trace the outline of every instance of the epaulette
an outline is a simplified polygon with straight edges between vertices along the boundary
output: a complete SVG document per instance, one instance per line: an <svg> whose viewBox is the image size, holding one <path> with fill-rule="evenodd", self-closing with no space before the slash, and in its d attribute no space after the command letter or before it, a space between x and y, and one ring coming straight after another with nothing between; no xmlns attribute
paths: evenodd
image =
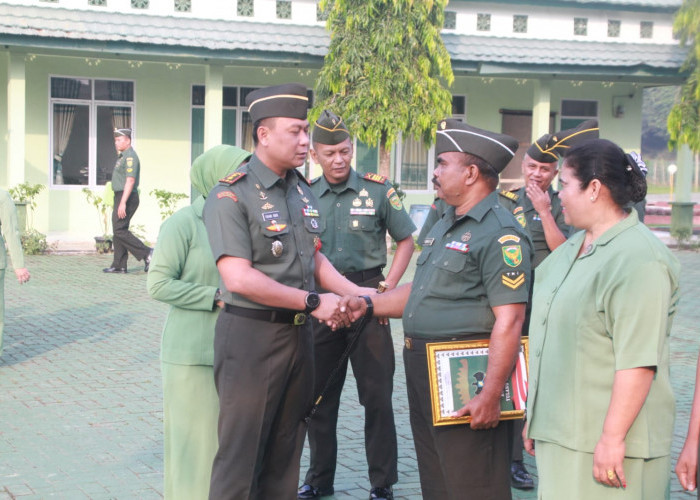
<svg viewBox="0 0 700 500"><path fill-rule="evenodd" d="M372 181L381 184L385 184L387 180L387 177L374 173L369 172L371 173L366 173L363 177L364 179Z"/></svg>
<svg viewBox="0 0 700 500"><path fill-rule="evenodd" d="M502 227L511 227L518 228L519 226L516 220L510 212L500 204L496 204L493 210Z"/></svg>
<svg viewBox="0 0 700 500"><path fill-rule="evenodd" d="M246 175L246 172L237 171L219 180L221 181L218 182L225 183L231 185L238 181Z"/></svg>
<svg viewBox="0 0 700 500"><path fill-rule="evenodd" d="M306 185L310 185L310 183L309 181L299 170L295 168L294 171L300 180L302 180Z"/></svg>
<svg viewBox="0 0 700 500"><path fill-rule="evenodd" d="M318 176L320 177L317 177L311 180L310 183L312 185L319 181L320 180L322 176Z"/></svg>
<svg viewBox="0 0 700 500"><path fill-rule="evenodd" d="M500 195L513 201L518 201L519 197L518 195L513 192L505 190L501 190L499 193Z"/></svg>

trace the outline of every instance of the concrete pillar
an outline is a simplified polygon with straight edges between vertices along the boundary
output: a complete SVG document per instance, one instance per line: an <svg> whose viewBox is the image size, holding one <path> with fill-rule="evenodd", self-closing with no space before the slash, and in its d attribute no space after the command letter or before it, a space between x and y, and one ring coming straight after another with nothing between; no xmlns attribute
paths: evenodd
<svg viewBox="0 0 700 500"><path fill-rule="evenodd" d="M551 81L547 80L535 80L533 95L532 129L531 138L531 142L535 141L544 134L549 133L551 102Z"/></svg>
<svg viewBox="0 0 700 500"><path fill-rule="evenodd" d="M675 178L674 192L675 194L672 204L671 223L671 235L678 239L691 236L693 228L693 214L694 204L691 200L692 177L694 165L692 152L687 144L683 144L678 150L677 161L678 169Z"/></svg>
<svg viewBox="0 0 700 500"><path fill-rule="evenodd" d="M25 86L26 82L25 67L25 54L21 52L8 52L8 66L7 99L8 106L7 125L8 136L6 157L8 171L6 176L8 187L12 187L25 181L25 135L26 109Z"/></svg>
<svg viewBox="0 0 700 500"><path fill-rule="evenodd" d="M223 105L223 66L215 65L209 65L206 67L205 82L204 131L204 151L222 143Z"/></svg>

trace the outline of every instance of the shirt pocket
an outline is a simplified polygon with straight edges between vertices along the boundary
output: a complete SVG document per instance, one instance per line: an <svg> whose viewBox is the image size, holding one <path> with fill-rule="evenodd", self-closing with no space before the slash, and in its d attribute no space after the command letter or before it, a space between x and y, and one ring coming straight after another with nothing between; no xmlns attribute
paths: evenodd
<svg viewBox="0 0 700 500"><path fill-rule="evenodd" d="M349 224L349 229L352 231L364 231L373 232L377 230L378 225L378 221L376 216L363 215L355 215L350 217Z"/></svg>
<svg viewBox="0 0 700 500"><path fill-rule="evenodd" d="M291 230L288 224L278 223L275 225L267 222L262 225L261 232L265 238L264 246L260 259L260 263L265 263L278 262L285 259L290 253L290 249L292 245Z"/></svg>

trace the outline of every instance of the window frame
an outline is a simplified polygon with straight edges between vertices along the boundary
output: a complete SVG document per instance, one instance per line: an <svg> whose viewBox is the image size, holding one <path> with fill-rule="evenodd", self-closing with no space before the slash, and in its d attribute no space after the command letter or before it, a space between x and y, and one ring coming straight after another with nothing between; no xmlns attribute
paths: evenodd
<svg viewBox="0 0 700 500"><path fill-rule="evenodd" d="M60 74L48 74L48 99L48 146L47 150L48 186L50 190L64 191L80 190L84 188L95 189L104 189L104 185L96 183L97 177L97 113L99 107L121 107L130 109L131 126L134 131L132 135L132 145L136 145L137 132L134 126L136 122L136 113L137 87L135 79L117 78L90 77ZM54 143L54 104L88 106L88 184L56 184L54 173L54 155L53 151ZM90 84L90 99L53 98L51 94L52 90L52 82L53 78L62 78L74 80L88 80ZM132 101L105 100L95 98L95 84L97 80L112 82L130 82L133 87Z"/></svg>
<svg viewBox="0 0 700 500"><path fill-rule="evenodd" d="M559 123L559 130L576 126L570 124L562 125L563 120L579 120L579 123L592 118L599 119L600 109L600 100L596 99L584 99L562 98L560 102ZM596 115L568 115L564 114L564 103L567 102L596 103Z"/></svg>

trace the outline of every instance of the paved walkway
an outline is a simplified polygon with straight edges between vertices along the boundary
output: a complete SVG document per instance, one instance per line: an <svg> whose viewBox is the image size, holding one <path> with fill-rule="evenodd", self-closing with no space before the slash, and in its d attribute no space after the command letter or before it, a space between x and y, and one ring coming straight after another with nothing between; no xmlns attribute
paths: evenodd
<svg viewBox="0 0 700 500"><path fill-rule="evenodd" d="M158 356L160 332L168 307L150 299L145 290L145 274L138 265L128 275L104 275L100 269L109 265L110 256L84 255L49 255L26 259L33 278L27 285L19 286L10 272L6 280L7 311L4 354L0 360L0 499L45 499L156 499L162 497L162 406ZM700 253L676 252L683 265L683 298L672 336L672 376L678 400L678 416L673 451L675 461L684 437L693 390L694 368L700 342L697 332L700 321ZM348 377L342 406L339 461L335 499L366 498L368 484L363 444L363 420L352 378ZM420 499L417 469L407 414L404 371L401 357L402 335L399 321L393 322L397 359L395 383L395 406L399 439L399 482L395 488L397 498ZM681 492L675 479L671 491L674 499L695 497ZM534 491L526 494L513 490L515 499L536 498ZM305 471L308 458L306 451L301 468Z"/></svg>

